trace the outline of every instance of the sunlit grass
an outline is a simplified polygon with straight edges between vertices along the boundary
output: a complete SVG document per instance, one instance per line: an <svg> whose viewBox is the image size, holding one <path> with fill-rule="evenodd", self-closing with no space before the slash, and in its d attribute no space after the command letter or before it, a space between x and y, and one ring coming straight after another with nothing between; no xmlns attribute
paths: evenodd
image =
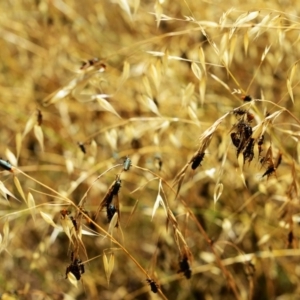
<svg viewBox="0 0 300 300"><path fill-rule="evenodd" d="M296 1L287 4L259 2L240 5L233 1L217 3L185 1L172 2L106 1L56 1L1 2L1 51L0 65L1 117L1 208L0 249L2 257L1 299L250 299L285 299L297 297L299 286L298 248L299 224L299 100L299 9Z"/></svg>

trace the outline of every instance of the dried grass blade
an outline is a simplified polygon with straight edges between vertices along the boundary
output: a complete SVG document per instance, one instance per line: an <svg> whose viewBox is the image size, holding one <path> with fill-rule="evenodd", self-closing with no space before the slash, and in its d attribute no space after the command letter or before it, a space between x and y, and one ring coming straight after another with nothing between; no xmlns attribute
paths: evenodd
<svg viewBox="0 0 300 300"><path fill-rule="evenodd" d="M200 47L198 53L199 59L202 69L204 73L205 74L206 74L206 70L205 59L205 54L202 47Z"/></svg>
<svg viewBox="0 0 300 300"><path fill-rule="evenodd" d="M103 261L104 269L106 276L107 276L109 268L108 265L108 260L105 252L103 255Z"/></svg>
<svg viewBox="0 0 300 300"><path fill-rule="evenodd" d="M106 254L104 252L103 259L104 267L107 280L108 286L110 282L110 278L114 267L114 255L112 252L108 261Z"/></svg>
<svg viewBox="0 0 300 300"><path fill-rule="evenodd" d="M190 82L186 87L184 91L183 90L182 105L184 106L188 105L188 102L189 104L191 98L193 95L195 90L195 86L194 84Z"/></svg>
<svg viewBox="0 0 300 300"><path fill-rule="evenodd" d="M148 77L145 75L143 75L142 81L145 89L146 91L146 95L151 99L153 99L153 96L152 91Z"/></svg>
<svg viewBox="0 0 300 300"><path fill-rule="evenodd" d="M122 76L121 80L120 85L121 86L125 83L129 76L130 72L130 65L128 61L124 61L123 70Z"/></svg>
<svg viewBox="0 0 300 300"><path fill-rule="evenodd" d="M16 155L15 157L14 153L9 150L9 148L6 148L5 154L8 160L12 165L16 166L18 165L18 161Z"/></svg>
<svg viewBox="0 0 300 300"><path fill-rule="evenodd" d="M248 30L244 35L243 40L244 46L244 50L246 57L248 53L249 41L249 37Z"/></svg>
<svg viewBox="0 0 300 300"><path fill-rule="evenodd" d="M261 62L263 62L271 47L271 45L267 46L266 46L261 58Z"/></svg>
<svg viewBox="0 0 300 300"><path fill-rule="evenodd" d="M4 240L8 239L9 233L9 223L7 220L4 224L3 229Z"/></svg>
<svg viewBox="0 0 300 300"><path fill-rule="evenodd" d="M70 231L74 229L74 226L71 220L67 217L63 217L62 216L61 221L62 228L65 233L69 239L71 243L73 243L72 236L72 232Z"/></svg>
<svg viewBox="0 0 300 300"><path fill-rule="evenodd" d="M129 4L127 0L117 0L117 2L119 5L126 13L130 19L131 21L132 19L132 15L131 13Z"/></svg>
<svg viewBox="0 0 300 300"><path fill-rule="evenodd" d="M93 99L96 99L98 103L104 110L112 113L118 117L121 118L119 114L117 113L113 107L109 102L98 95L93 96Z"/></svg>
<svg viewBox="0 0 300 300"><path fill-rule="evenodd" d="M223 34L221 39L220 43L219 58L224 60L224 56L227 55L224 53L227 53L229 48L229 36L228 32L227 32Z"/></svg>
<svg viewBox="0 0 300 300"><path fill-rule="evenodd" d="M114 255L112 252L109 260L108 269L109 273L109 277L111 276L114 266Z"/></svg>
<svg viewBox="0 0 300 300"><path fill-rule="evenodd" d="M159 27L163 11L162 5L160 1L156 1L154 8L155 9L155 13L156 17L157 27Z"/></svg>
<svg viewBox="0 0 300 300"><path fill-rule="evenodd" d="M28 207L30 210L30 212L32 216L34 222L35 224L36 219L36 215L35 202L33 197L31 193L28 193L27 200Z"/></svg>
<svg viewBox="0 0 300 300"><path fill-rule="evenodd" d="M40 213L42 217L46 222L47 223L55 228L59 228L59 226L55 224L51 216L48 214L41 211L40 212Z"/></svg>
<svg viewBox="0 0 300 300"><path fill-rule="evenodd" d="M253 128L252 138L256 140L257 139L263 134L264 130L264 121L262 121L262 122L258 124L258 125Z"/></svg>
<svg viewBox="0 0 300 300"><path fill-rule="evenodd" d="M161 80L161 65L160 60L157 60L156 66L152 64L150 68L150 72L152 80L155 86L156 92L158 92Z"/></svg>
<svg viewBox="0 0 300 300"><path fill-rule="evenodd" d="M155 114L159 116L161 116L161 114L160 114L157 106L154 101L150 98L146 96L144 96L145 101L145 105Z"/></svg>
<svg viewBox="0 0 300 300"><path fill-rule="evenodd" d="M41 151L44 152L44 137L43 132L41 126L37 125L34 126L34 131L35 137L36 137L41 148Z"/></svg>
<svg viewBox="0 0 300 300"><path fill-rule="evenodd" d="M176 228L175 232L177 237L179 238L186 248L188 248L188 246L181 232Z"/></svg>
<svg viewBox="0 0 300 300"><path fill-rule="evenodd" d="M199 120L196 113L194 111L190 105L188 107L188 114L191 119L191 120L195 121L195 122L199 127L200 125Z"/></svg>
<svg viewBox="0 0 300 300"><path fill-rule="evenodd" d="M257 26L252 27L249 31L249 35L252 36L255 34L257 35L253 38L255 39L260 35L265 32L267 27L272 26L271 22L272 23L271 19L272 13L270 13L264 17L261 22L257 24Z"/></svg>
<svg viewBox="0 0 300 300"><path fill-rule="evenodd" d="M17 133L16 136L16 146L17 158L19 158L22 145L22 135L21 133Z"/></svg>
<svg viewBox="0 0 300 300"><path fill-rule="evenodd" d="M69 175L73 173L74 171L74 165L73 161L69 158L66 158L65 161L67 171Z"/></svg>
<svg viewBox="0 0 300 300"><path fill-rule="evenodd" d="M3 241L2 235L0 232L0 254L6 247L6 246Z"/></svg>
<svg viewBox="0 0 300 300"><path fill-rule="evenodd" d="M231 91L231 90L227 84L216 76L217 75L211 74L210 75L214 80L218 82L224 87L225 87L226 90Z"/></svg>
<svg viewBox="0 0 300 300"><path fill-rule="evenodd" d="M200 97L201 105L203 106L205 100L206 84L206 78L207 80L206 76L204 76L200 79L199 88Z"/></svg>
<svg viewBox="0 0 300 300"><path fill-rule="evenodd" d="M133 215L135 212L137 208L137 206L139 202L139 200L136 200L136 201L132 209L129 217L126 224L125 229L127 227L131 220Z"/></svg>
<svg viewBox="0 0 300 300"><path fill-rule="evenodd" d="M282 113L286 110L285 109L281 109L281 110L276 111L272 114L265 118L265 120L269 122L270 121L272 120L273 121Z"/></svg>
<svg viewBox="0 0 300 300"><path fill-rule="evenodd" d="M1 238L0 239L0 253L7 248L9 239L9 223L7 220L4 224L3 229L3 239L1 234L0 233Z"/></svg>
<svg viewBox="0 0 300 300"><path fill-rule="evenodd" d="M222 194L223 190L223 185L222 183L218 183L215 188L214 194L213 198L214 196L214 204L216 204Z"/></svg>
<svg viewBox="0 0 300 300"><path fill-rule="evenodd" d="M202 76L202 72L200 68L197 63L193 62L192 61L191 68L192 70L197 79L200 80Z"/></svg>
<svg viewBox="0 0 300 300"><path fill-rule="evenodd" d="M105 136L106 140L112 149L113 150L117 150L117 142L118 134L116 130L115 129L111 129L113 130L107 131L105 132Z"/></svg>
<svg viewBox="0 0 300 300"><path fill-rule="evenodd" d="M176 176L173 182L173 186L177 184L181 178L182 176L183 178L185 174L188 167L190 163L190 162L186 164Z"/></svg>
<svg viewBox="0 0 300 300"><path fill-rule="evenodd" d="M103 72L105 69L102 63L100 65L101 68L99 70L95 70L95 68L89 69L89 68L79 74L74 78L65 86L57 91L48 96L44 101L44 106L48 106L51 104L55 103L69 95L72 94L73 97L79 101L81 97L80 93L87 84L91 77L98 72ZM87 97L87 101L89 101L93 100L91 95L86 95Z"/></svg>
<svg viewBox="0 0 300 300"><path fill-rule="evenodd" d="M289 95L293 103L294 103L294 97L292 87L291 79L288 77L287 80L287 87Z"/></svg>
<svg viewBox="0 0 300 300"><path fill-rule="evenodd" d="M260 246L264 244L270 240L271 236L271 235L267 233L268 234L265 234L261 237L257 243L258 246Z"/></svg>
<svg viewBox="0 0 300 300"><path fill-rule="evenodd" d="M23 132L22 137L23 138L31 131L34 126L36 122L36 117L33 113L30 118L28 120L25 126L25 128Z"/></svg>
<svg viewBox="0 0 300 300"><path fill-rule="evenodd" d="M118 214L119 213L115 212L110 222L109 227L107 231L110 235L113 235L113 231L116 226L118 222Z"/></svg>
<svg viewBox="0 0 300 300"><path fill-rule="evenodd" d="M227 19L228 21L228 15L235 9L232 8L228 9L225 13L223 12L222 16L220 18L219 22L221 30L223 30L223 29L226 24Z"/></svg>
<svg viewBox="0 0 300 300"><path fill-rule="evenodd" d="M177 191L176 192L175 199L176 199L180 191L185 175L185 172L181 174L178 180L177 179L175 183L178 183ZM187 166L189 165L188 163Z"/></svg>
<svg viewBox="0 0 300 300"><path fill-rule="evenodd" d="M289 77L291 82L292 82L294 77L295 73L298 63L295 63L292 68L290 74L290 76Z"/></svg>
<svg viewBox="0 0 300 300"><path fill-rule="evenodd" d="M231 64L233 57L233 56L235 52L237 39L237 35L233 35L231 39L230 38L229 53L229 65Z"/></svg>
<svg viewBox="0 0 300 300"><path fill-rule="evenodd" d="M72 272L68 272L67 277L71 284L75 286L77 289L78 285L78 282L76 278Z"/></svg>
<svg viewBox="0 0 300 300"><path fill-rule="evenodd" d="M159 206L159 205L163 203L163 200L160 194L160 190L157 196L153 207L151 220L153 220L153 218Z"/></svg>
<svg viewBox="0 0 300 300"><path fill-rule="evenodd" d="M239 170L240 176L242 180L245 187L247 187L246 184L246 183L243 171L244 165L244 158L241 152L238 156L238 160Z"/></svg>
<svg viewBox="0 0 300 300"><path fill-rule="evenodd" d="M91 154L94 158L96 158L98 149L97 142L93 139L91 142L90 146L90 150Z"/></svg>
<svg viewBox="0 0 300 300"><path fill-rule="evenodd" d="M28 206L27 200L26 198L23 190L19 180L17 177L18 176L14 176L14 183L18 191L23 199Z"/></svg>
<svg viewBox="0 0 300 300"><path fill-rule="evenodd" d="M259 15L260 11L252 11L254 12L249 12L240 16L234 24L233 27L237 27L250 21L254 19Z"/></svg>

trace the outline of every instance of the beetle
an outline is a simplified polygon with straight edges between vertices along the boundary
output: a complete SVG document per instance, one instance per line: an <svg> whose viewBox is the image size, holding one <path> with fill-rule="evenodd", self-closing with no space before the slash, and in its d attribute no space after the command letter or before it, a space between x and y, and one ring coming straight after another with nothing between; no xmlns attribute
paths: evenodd
<svg viewBox="0 0 300 300"><path fill-rule="evenodd" d="M115 182L112 188L112 195L117 195L121 186L121 181L119 177L118 177Z"/></svg>
<svg viewBox="0 0 300 300"><path fill-rule="evenodd" d="M245 95L241 97L244 102L248 102L252 101L252 97L249 95Z"/></svg>
<svg viewBox="0 0 300 300"><path fill-rule="evenodd" d="M76 219L72 216L70 216L70 218L74 227L76 232L78 231L78 225Z"/></svg>
<svg viewBox="0 0 300 300"><path fill-rule="evenodd" d="M178 273L183 273L186 278L189 279L191 278L192 272L190 268L190 267L187 255L183 255L182 259L180 260L179 265L180 269L179 269Z"/></svg>
<svg viewBox="0 0 300 300"><path fill-rule="evenodd" d="M82 274L86 272L85 271L84 265L80 259L75 257L74 251L72 251L71 254L71 263L66 269L66 280L67 278L69 272L70 272L74 275L77 280L80 280Z"/></svg>
<svg viewBox="0 0 300 300"><path fill-rule="evenodd" d="M64 209L60 211L62 219L66 218L65 217L71 213L71 211Z"/></svg>
<svg viewBox="0 0 300 300"><path fill-rule="evenodd" d="M67 277L69 272L70 272L74 275L77 280L80 280L82 274L86 272L85 271L84 265L83 265L81 260L76 258L77 259L74 259L72 263L66 268L66 279Z"/></svg>
<svg viewBox="0 0 300 300"><path fill-rule="evenodd" d="M12 172L12 166L9 161L6 161L2 159L0 159L0 167L1 167L5 170Z"/></svg>
<svg viewBox="0 0 300 300"><path fill-rule="evenodd" d="M124 171L128 171L130 169L131 165L131 159L127 156L124 161L123 164L123 169Z"/></svg>
<svg viewBox="0 0 300 300"><path fill-rule="evenodd" d="M87 62L83 62L82 66L79 68L82 70L89 68L91 66L92 66L100 60L97 58L91 58L93 59L89 59Z"/></svg>
<svg viewBox="0 0 300 300"><path fill-rule="evenodd" d="M243 152L244 160L244 164L248 159L249 163L253 160L254 154L253 147L254 149L254 139L252 138L250 138L248 143Z"/></svg>
<svg viewBox="0 0 300 300"><path fill-rule="evenodd" d="M150 279L146 279L147 282L150 286L151 290L153 293L157 293L158 291L158 286L156 282L154 280Z"/></svg>
<svg viewBox="0 0 300 300"><path fill-rule="evenodd" d="M109 223L112 219L114 215L117 211L117 209L115 205L113 204L109 204L107 207L107 215L108 221Z"/></svg>
<svg viewBox="0 0 300 300"><path fill-rule="evenodd" d="M85 145L81 142L79 142L77 143L79 147L84 154L86 154L86 150Z"/></svg>
<svg viewBox="0 0 300 300"><path fill-rule="evenodd" d="M201 166L201 163L205 155L205 152L201 153L198 153L193 157L191 161L192 163L191 167L194 171L200 164Z"/></svg>

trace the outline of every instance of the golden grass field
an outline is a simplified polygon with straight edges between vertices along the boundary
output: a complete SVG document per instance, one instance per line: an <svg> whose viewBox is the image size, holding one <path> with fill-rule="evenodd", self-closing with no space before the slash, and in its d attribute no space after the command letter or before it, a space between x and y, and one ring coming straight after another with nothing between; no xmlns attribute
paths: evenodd
<svg viewBox="0 0 300 300"><path fill-rule="evenodd" d="M300 299L299 229L300 217L299 181L300 159L300 76L298 62L300 58L300 7L298 1L213 1L65 0L9 0L0 2L0 56L1 130L0 158L0 250L1 254L0 299L64 300L81 299L206 299L274 299L279 300Z"/></svg>

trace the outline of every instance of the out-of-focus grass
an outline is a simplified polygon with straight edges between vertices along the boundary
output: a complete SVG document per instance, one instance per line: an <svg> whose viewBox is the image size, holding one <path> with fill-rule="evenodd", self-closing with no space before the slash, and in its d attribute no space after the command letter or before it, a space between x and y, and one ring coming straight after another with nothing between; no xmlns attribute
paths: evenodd
<svg viewBox="0 0 300 300"><path fill-rule="evenodd" d="M299 165L299 52L299 6L296 1L248 2L242 5L237 1L222 2L172 1L48 1L1 1L0 30L1 156L16 168L13 173L3 172L0 178L7 190L1 184L1 254L2 258L0 283L2 299L148 299L152 298L189 299L297 299L299 290L299 210L298 177ZM64 232L59 232L42 218L40 212L47 214L57 226L64 225L60 211L66 209L79 218L77 205L83 204L85 212L92 217L118 173L122 181L119 193L120 215L117 227L110 232L120 244L108 237L103 238L101 230L110 231L105 209L100 212L97 221L98 227L82 219L85 230L96 229L96 236L84 236L78 250L79 237L72 227L72 243ZM236 131L241 120L231 112L239 106L255 118L249 123L255 139L254 159L244 164L229 136ZM76 252L86 267L76 288L65 278L72 251ZM110 258L112 252L115 261L108 285L102 257ZM191 268L193 276L188 280L178 271L185 256ZM282 162L271 176L261 177L276 159L282 152ZM193 157L205 152L205 156L196 171L191 168ZM157 295L150 291L146 278L156 281L160 289ZM129 171L120 173L125 156L131 157L132 165ZM260 157L257 144L259 130L265 134ZM82 64L94 58L99 59L94 66L82 69ZM41 126L37 125L37 108L44 118ZM153 211L159 193L164 203ZM266 165L260 160L268 155L268 149L273 149ZM8 190L20 200L5 199ZM241 99L250 94L253 100L247 104ZM81 152L78 142L83 143L86 153ZM17 186L15 175L20 182L21 188ZM88 190L85 202L80 202ZM27 198L22 199L20 188Z"/></svg>

